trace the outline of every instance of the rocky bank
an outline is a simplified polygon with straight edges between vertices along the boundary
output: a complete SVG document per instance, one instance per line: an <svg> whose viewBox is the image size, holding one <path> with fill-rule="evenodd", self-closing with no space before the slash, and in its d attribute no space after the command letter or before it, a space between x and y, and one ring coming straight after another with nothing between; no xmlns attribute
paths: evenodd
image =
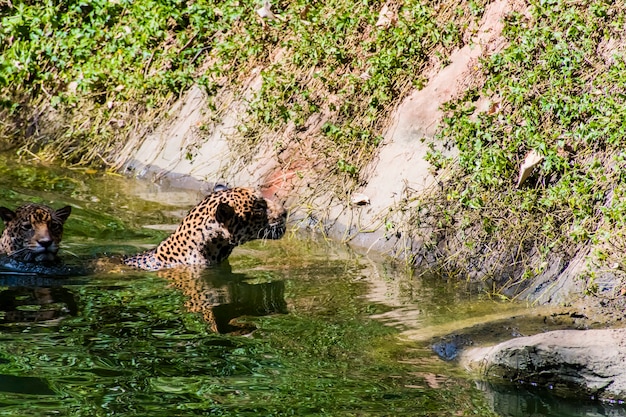
<svg viewBox="0 0 626 417"><path fill-rule="evenodd" d="M623 400L626 396L626 369L623 365L626 358L626 330L622 329L580 330L560 330L508 340L495 346L470 349L462 354L461 363L469 371L495 381L520 382L549 389L560 395L583 398L596 398L608 400Z"/></svg>

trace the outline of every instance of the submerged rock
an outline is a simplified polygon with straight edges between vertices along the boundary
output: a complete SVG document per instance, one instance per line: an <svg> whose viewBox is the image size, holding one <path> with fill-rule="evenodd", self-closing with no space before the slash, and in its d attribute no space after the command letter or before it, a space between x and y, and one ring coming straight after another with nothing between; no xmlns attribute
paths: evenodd
<svg viewBox="0 0 626 417"><path fill-rule="evenodd" d="M491 347L475 348L468 349L461 354L460 363L472 372L477 372L483 377L491 381L503 380L530 384L551 389L558 395L569 397L586 397L619 400L626 398L626 329L601 329L599 330L559 330L513 339Z"/></svg>
<svg viewBox="0 0 626 417"><path fill-rule="evenodd" d="M465 347L472 344L472 340L468 336L462 335L453 335L445 337L431 345L432 350L442 359L448 361L455 360Z"/></svg>

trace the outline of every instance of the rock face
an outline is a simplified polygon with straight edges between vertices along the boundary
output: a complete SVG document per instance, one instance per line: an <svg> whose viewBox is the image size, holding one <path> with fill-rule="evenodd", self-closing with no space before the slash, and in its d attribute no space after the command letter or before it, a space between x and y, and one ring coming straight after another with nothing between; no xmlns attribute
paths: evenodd
<svg viewBox="0 0 626 417"><path fill-rule="evenodd" d="M481 377L493 381L502 380L532 384L553 389L556 394L564 396L583 396L607 399L626 399L626 329L603 329L601 330L565 330L548 332L526 337L522 337L506 341L495 346L469 349L463 353L460 359L461 364L474 373L479 373Z"/></svg>

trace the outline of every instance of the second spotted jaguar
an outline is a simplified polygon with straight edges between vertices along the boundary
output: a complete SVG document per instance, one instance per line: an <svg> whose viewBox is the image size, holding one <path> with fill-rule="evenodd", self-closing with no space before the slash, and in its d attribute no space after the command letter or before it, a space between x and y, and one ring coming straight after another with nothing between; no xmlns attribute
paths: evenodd
<svg viewBox="0 0 626 417"><path fill-rule="evenodd" d="M173 234L160 243L155 249L123 259L125 264L145 270L157 270L182 265L213 265L225 260L236 246L255 239L279 239L284 235L286 228L286 211L283 206L265 198L257 191L250 188L236 187L218 191L208 195L186 215Z"/></svg>

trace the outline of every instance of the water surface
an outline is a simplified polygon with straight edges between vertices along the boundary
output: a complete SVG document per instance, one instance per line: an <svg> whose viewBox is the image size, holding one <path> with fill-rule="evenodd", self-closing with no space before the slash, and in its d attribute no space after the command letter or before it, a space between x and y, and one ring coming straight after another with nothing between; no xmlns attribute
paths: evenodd
<svg viewBox="0 0 626 417"><path fill-rule="evenodd" d="M452 363L439 359L430 348L435 339L486 319L505 318L524 311L527 307L498 302L443 277L426 274L411 274L388 263L376 262L341 247L302 233L293 234L279 241L253 242L236 249L227 264L214 268L157 272L128 271L108 264L97 273L57 278L35 274L0 273L0 414L18 416L185 416L190 415L275 416L352 416L529 415L582 415L598 405L578 404L572 414L547 396L520 392L516 387L497 390L472 381ZM61 252L67 263L74 265L150 248L163 239L189 207L201 199L204 190L187 191L112 175L28 164L26 169L6 158L0 161L0 204L12 208L29 200L57 207L72 204ZM506 322L505 332L519 331L517 324Z"/></svg>

